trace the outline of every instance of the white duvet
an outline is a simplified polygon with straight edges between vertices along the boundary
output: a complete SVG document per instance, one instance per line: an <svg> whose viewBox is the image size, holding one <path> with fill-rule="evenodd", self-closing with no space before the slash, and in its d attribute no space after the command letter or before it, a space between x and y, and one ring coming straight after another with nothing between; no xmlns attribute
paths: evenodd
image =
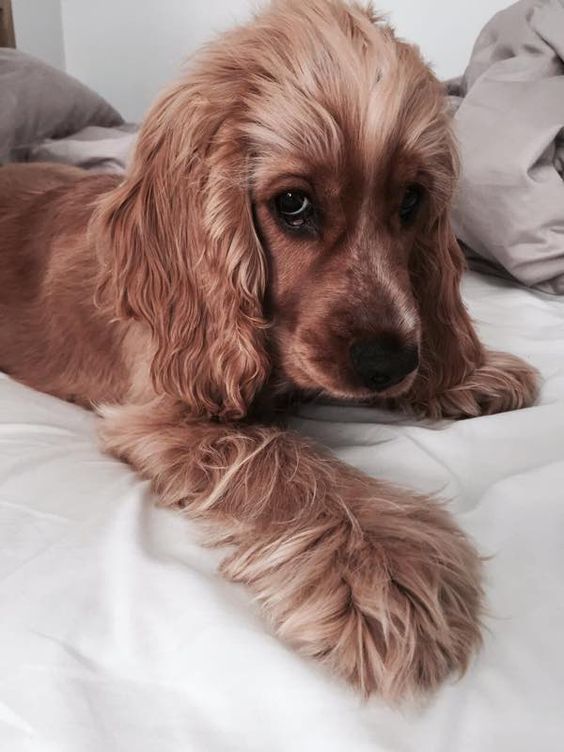
<svg viewBox="0 0 564 752"><path fill-rule="evenodd" d="M124 465L98 452L91 414L0 377L0 751L5 752L391 752L555 752L564 749L564 299L551 298L492 279L467 276L465 296L487 344L519 353L540 368L545 379L540 405L518 412L455 423L421 424L361 408L305 407L297 426L330 445L340 457L370 473L450 498L452 510L486 555L489 616L484 649L463 681L447 686L427 705L393 710L374 699L366 703L315 665L300 658L267 632L245 590L222 581L214 571L220 554L200 548L194 527L177 514L153 508L149 488Z"/></svg>

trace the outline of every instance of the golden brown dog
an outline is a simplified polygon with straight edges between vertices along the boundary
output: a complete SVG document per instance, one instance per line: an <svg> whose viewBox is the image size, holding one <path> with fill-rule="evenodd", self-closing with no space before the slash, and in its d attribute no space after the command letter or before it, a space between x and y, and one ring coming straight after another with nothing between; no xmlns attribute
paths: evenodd
<svg viewBox="0 0 564 752"><path fill-rule="evenodd" d="M366 693L377 690L390 698L435 687L450 673L463 671L480 640L480 559L443 507L433 501L360 474L267 418L288 392L361 400L384 400L431 417L463 417L523 407L535 399L535 372L515 357L486 351L478 340L458 292L463 260L449 223L449 206L455 185L457 161L441 88L414 48L399 41L373 12L338 0L278 0L248 25L230 32L204 50L187 75L159 99L143 125L130 170L124 180L59 166L17 166L0 168L0 366L25 384L86 406L100 405L103 446L151 479L161 500L211 524L211 539L232 545L222 572L250 587L278 634L305 654L319 658Z"/></svg>

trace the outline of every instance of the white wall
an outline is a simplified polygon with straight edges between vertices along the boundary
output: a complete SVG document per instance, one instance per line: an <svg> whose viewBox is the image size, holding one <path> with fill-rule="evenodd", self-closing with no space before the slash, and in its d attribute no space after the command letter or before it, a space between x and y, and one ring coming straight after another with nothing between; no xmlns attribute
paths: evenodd
<svg viewBox="0 0 564 752"><path fill-rule="evenodd" d="M480 31L494 14L512 4L515 0L374 0L375 7L388 13L389 18L400 36L419 45L424 55L441 79L445 79L460 75L464 72L470 56L472 48Z"/></svg>
<svg viewBox="0 0 564 752"><path fill-rule="evenodd" d="M189 54L214 33L227 27L250 14L251 0L95 0L61 0L64 24L67 71L100 92L130 120L139 120L163 84L175 77L181 64Z"/></svg>
<svg viewBox="0 0 564 752"><path fill-rule="evenodd" d="M47 46L43 36L51 30L39 25L47 7L59 3L61 7L66 65L68 71L101 93L130 120L139 120L159 89L176 75L182 61L207 38L237 21L244 19L259 2L252 0L15 0L16 34L18 30L18 6L41 8L41 14L36 15L35 44ZM440 77L447 78L463 72L476 36L486 21L496 12L509 4L508 0L374 0L378 9L389 12L389 17L400 35L418 44Z"/></svg>
<svg viewBox="0 0 564 752"><path fill-rule="evenodd" d="M28 52L58 68L65 69L64 43L60 0L12 0L13 16L17 48L24 52Z"/></svg>

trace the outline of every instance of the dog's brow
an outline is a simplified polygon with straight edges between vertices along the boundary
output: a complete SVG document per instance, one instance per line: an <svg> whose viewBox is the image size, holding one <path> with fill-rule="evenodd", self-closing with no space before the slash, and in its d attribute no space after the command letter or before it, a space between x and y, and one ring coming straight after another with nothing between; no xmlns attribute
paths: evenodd
<svg viewBox="0 0 564 752"><path fill-rule="evenodd" d="M284 173L276 175L276 176L272 182L277 184L280 183L290 183L293 181L307 182L311 182L311 175L305 172L301 173L294 172L290 173Z"/></svg>

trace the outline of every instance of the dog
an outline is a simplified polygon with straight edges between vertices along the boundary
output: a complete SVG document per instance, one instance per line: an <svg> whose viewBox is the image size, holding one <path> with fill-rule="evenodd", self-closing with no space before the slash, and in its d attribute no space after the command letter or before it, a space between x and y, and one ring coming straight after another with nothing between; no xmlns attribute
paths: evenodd
<svg viewBox="0 0 564 752"><path fill-rule="evenodd" d="M99 411L102 446L150 479L161 503L201 520L209 543L230 546L221 567L224 576L247 585L276 633L306 656L315 657L367 696L375 691L391 701L435 689L449 676L463 673L480 643L483 600L480 557L441 503L358 472L283 425L284 408L295 395L382 404L433 418L466 418L531 405L537 392L537 372L515 356L487 351L478 339L458 289L464 262L448 218L457 175L457 154L441 86L414 47L400 41L375 11L339 0L276 0L246 25L231 30L203 49L182 79L160 97L143 123L127 176L96 175L61 165L17 165L0 168L0 367L24 384Z"/></svg>

